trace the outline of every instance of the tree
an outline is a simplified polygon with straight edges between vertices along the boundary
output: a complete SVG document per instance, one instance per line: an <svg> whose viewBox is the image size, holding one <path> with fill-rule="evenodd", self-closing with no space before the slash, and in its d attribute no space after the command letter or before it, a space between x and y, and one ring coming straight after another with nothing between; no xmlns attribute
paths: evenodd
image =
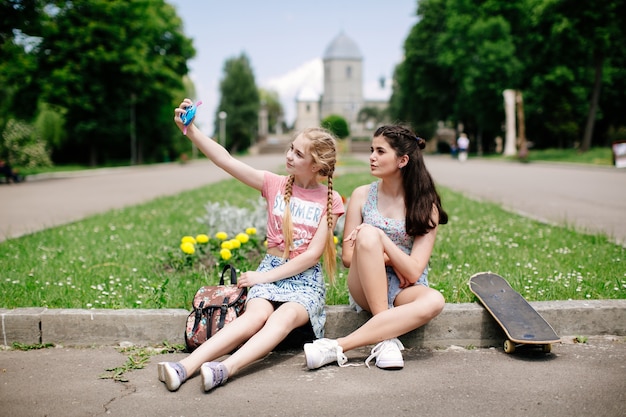
<svg viewBox="0 0 626 417"><path fill-rule="evenodd" d="M586 79L581 81L586 92L587 104L587 111L586 122L581 144L580 151L588 151L591 145L595 121L598 110L605 63L610 57L616 53L623 56L623 51L616 45L623 45L626 40L626 32L623 18L626 8L622 0L605 0L602 7L588 7L574 0L563 0L549 6L546 11L554 15L559 43L564 42L575 51L574 57L585 71L583 75ZM621 16L622 20L613 17Z"/></svg>
<svg viewBox="0 0 626 417"><path fill-rule="evenodd" d="M35 115L38 90L34 88L36 77L34 73L36 66L36 58L32 48L38 41L41 30L40 19L39 17L45 2L38 0L5 0L0 3L0 132L10 119L29 119Z"/></svg>
<svg viewBox="0 0 626 417"><path fill-rule="evenodd" d="M216 111L215 124L215 131L219 131L219 113L223 111L227 113L226 132L226 148L233 152L247 149L252 143L257 131L260 102L259 92L256 86L254 75L248 58L244 52L239 57L231 58L226 61L223 68L224 76L220 83L220 91L221 97L219 105Z"/></svg>
<svg viewBox="0 0 626 417"><path fill-rule="evenodd" d="M608 133L620 131L626 107L626 59L620 46L626 39L622 16L626 13L624 1L609 0L591 8L574 0L513 0L506 2L495 0L419 0L417 12L419 19L405 42L405 60L396 67L390 110L392 118L409 121L414 127L434 126L439 121L464 124L464 129L473 133L481 143L490 144L494 135L499 135L503 119L502 90L507 89L521 91L524 97L527 136L537 147L572 146L583 138L582 149L593 144L606 144ZM592 135L594 125L603 131Z"/></svg>
<svg viewBox="0 0 626 417"><path fill-rule="evenodd" d="M56 158L66 161L98 163L108 159L125 159L136 150L138 161L160 158L166 150L172 148L175 129L171 120L171 109L183 94L182 78L188 71L186 61L195 54L190 40L183 35L182 22L172 6L162 1L138 2L93 0L88 2L74 2L56 1L57 8L47 8L42 33L42 41L38 49L39 64L37 72L41 80L42 100L66 109L67 140L56 154ZM137 133L136 149L130 149L131 128ZM136 116L135 124L130 124L133 112ZM145 141L149 139L149 146L145 147Z"/></svg>
<svg viewBox="0 0 626 417"><path fill-rule="evenodd" d="M378 126L380 124L386 119L387 115L386 109L382 109L375 107L363 107L359 112L357 117L357 121L367 126L368 125Z"/></svg>
<svg viewBox="0 0 626 417"><path fill-rule="evenodd" d="M438 36L442 33L445 27L445 18L448 12L446 0L421 0L417 11L418 22L411 30L404 44L404 60L395 68L389 110L391 119L401 120L412 124L420 132L434 131L437 120L444 120L452 112L452 108L456 98L456 88L450 68L443 68L438 61L439 49L437 43Z"/></svg>
<svg viewBox="0 0 626 417"><path fill-rule="evenodd" d="M321 122L321 126L326 129L333 133L337 138L342 139L348 137L350 133L348 124L345 118L339 115L332 114L324 118Z"/></svg>

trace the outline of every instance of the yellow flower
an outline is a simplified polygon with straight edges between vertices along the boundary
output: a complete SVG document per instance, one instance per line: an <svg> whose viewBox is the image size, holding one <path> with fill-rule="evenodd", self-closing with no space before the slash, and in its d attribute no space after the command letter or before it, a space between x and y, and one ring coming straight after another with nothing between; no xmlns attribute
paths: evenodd
<svg viewBox="0 0 626 417"><path fill-rule="evenodd" d="M180 248L183 252L189 255L191 255L195 253L195 249L194 244L188 241L181 243Z"/></svg>
<svg viewBox="0 0 626 417"><path fill-rule="evenodd" d="M247 243L249 240L249 235L245 233L239 233L238 235L237 233L236 240L237 240L243 244Z"/></svg>
<svg viewBox="0 0 626 417"><path fill-rule="evenodd" d="M228 250L233 249L232 241L228 240L230 241L225 241L221 243L221 247L222 249L226 249Z"/></svg>
<svg viewBox="0 0 626 417"><path fill-rule="evenodd" d="M333 236L333 241L335 245L338 244L339 240L337 236Z"/></svg>
<svg viewBox="0 0 626 417"><path fill-rule="evenodd" d="M216 238L222 241L226 240L228 237L227 233L223 232L217 232L215 235Z"/></svg>
<svg viewBox="0 0 626 417"><path fill-rule="evenodd" d="M241 242L239 240L235 239L231 239L230 241L233 249L236 249L241 247Z"/></svg>
<svg viewBox="0 0 626 417"><path fill-rule="evenodd" d="M193 238L195 237L189 236L185 236L181 239L181 243L187 243L196 244L196 239Z"/></svg>
<svg viewBox="0 0 626 417"><path fill-rule="evenodd" d="M204 244L208 242L209 241L209 237L205 234L201 234L197 235L195 239L196 239L197 243Z"/></svg>
<svg viewBox="0 0 626 417"><path fill-rule="evenodd" d="M228 249L224 248L220 250L220 255L222 259L226 261L230 259L232 255L231 251Z"/></svg>
<svg viewBox="0 0 626 417"><path fill-rule="evenodd" d="M257 233L257 232L256 228L252 227L245 229L245 233L248 235L256 235Z"/></svg>

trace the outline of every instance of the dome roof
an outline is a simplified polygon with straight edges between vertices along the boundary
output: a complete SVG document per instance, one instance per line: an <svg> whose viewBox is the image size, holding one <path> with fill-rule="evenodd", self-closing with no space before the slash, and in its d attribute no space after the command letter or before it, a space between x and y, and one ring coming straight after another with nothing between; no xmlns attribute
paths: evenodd
<svg viewBox="0 0 626 417"><path fill-rule="evenodd" d="M324 54L324 60L331 59L362 59L361 53L356 43L343 32L341 32L328 46Z"/></svg>

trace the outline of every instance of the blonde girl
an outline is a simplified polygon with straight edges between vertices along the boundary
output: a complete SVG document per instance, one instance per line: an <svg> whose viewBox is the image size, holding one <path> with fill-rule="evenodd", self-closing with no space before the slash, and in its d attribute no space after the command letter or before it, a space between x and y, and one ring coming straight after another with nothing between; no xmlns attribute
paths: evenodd
<svg viewBox="0 0 626 417"><path fill-rule="evenodd" d="M306 341L322 337L325 321L325 285L321 257L329 277L335 277L336 259L333 231L338 218L345 212L341 197L333 188L333 176L336 160L336 140L327 130L315 128L298 133L286 153L285 176L254 168L231 156L227 150L201 132L193 123L187 127L187 136L211 161L235 178L260 192L267 202L267 252L257 270L242 272L237 285L249 288L246 310L243 314L179 362L163 362L158 364L158 376L170 391L174 391L193 374L200 370L203 389L208 391L224 383L246 366L264 357L289 336L297 338L301 346ZM175 111L175 122L182 132L185 128L180 117L193 102L186 98ZM327 186L319 181L324 176L327 180Z"/></svg>

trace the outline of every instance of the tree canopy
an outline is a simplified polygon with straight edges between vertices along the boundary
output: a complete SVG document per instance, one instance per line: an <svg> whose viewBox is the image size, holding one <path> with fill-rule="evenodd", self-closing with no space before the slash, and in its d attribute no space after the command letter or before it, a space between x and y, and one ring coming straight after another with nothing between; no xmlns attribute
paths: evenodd
<svg viewBox="0 0 626 417"><path fill-rule="evenodd" d="M184 95L183 76L188 73L187 62L195 53L191 40L184 36L181 19L177 16L174 8L163 0L144 2L128 2L124 0L96 0L80 2L24 0L13 0L8 6L18 17L13 24L3 25L3 56L9 55L26 63L20 77L4 72L0 77L9 82L7 103L11 105L11 117L28 119L34 117L39 103L45 103L47 109L58 109L65 121L66 139L54 145L55 161L88 163L95 164L113 160L128 160L132 154L136 157L135 163L145 160L159 160L177 144L173 144L175 127L171 120L173 105ZM14 28L21 25L26 30L32 30L21 35ZM29 47L24 47L23 39L35 40ZM37 25L29 23L32 15L37 17Z"/></svg>
<svg viewBox="0 0 626 417"><path fill-rule="evenodd" d="M256 138L258 123L258 117L260 106L260 95L256 85L255 79L249 59L245 53L241 53L240 56L231 58L226 61L223 68L223 77L220 83L221 100L216 111L215 124L215 132L219 131L220 112L225 112L227 116L225 129L226 137L225 145L227 149L234 151L247 149L252 143L252 138Z"/></svg>
<svg viewBox="0 0 626 417"><path fill-rule="evenodd" d="M506 88L522 91L525 106L526 136L538 147L570 147L577 143L583 151L593 144L603 146L616 137L611 133L626 129L623 116L626 112L626 68L622 48L626 34L622 16L626 15L625 4L620 0L608 0L592 6L573 0L514 0L507 2L495 0L418 0L417 7L418 23L413 27L404 44L405 57L395 70L393 92L390 103L390 112L393 118L409 121L419 130L433 132L439 120L461 126L487 151L494 147L494 137L503 135L504 110L502 93Z"/></svg>

